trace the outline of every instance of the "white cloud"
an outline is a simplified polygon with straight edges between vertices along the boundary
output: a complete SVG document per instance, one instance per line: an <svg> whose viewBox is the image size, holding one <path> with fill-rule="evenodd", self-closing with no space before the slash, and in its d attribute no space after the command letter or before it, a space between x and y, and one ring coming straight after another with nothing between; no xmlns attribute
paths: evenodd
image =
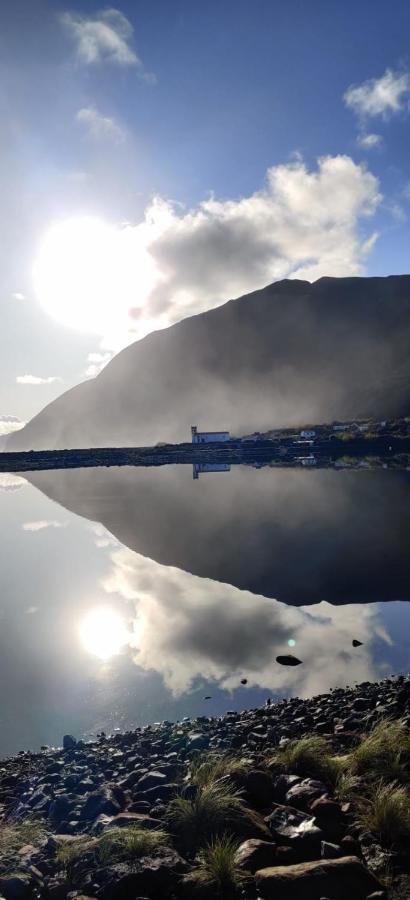
<svg viewBox="0 0 410 900"><path fill-rule="evenodd" d="M294 607L212 580L195 576L176 568L162 565L129 550L123 549L112 554L113 569L102 585L108 594L122 596L132 610L133 634L130 643L135 653L134 662L144 670L158 672L175 697L189 690L199 681L213 680L223 689L232 690L239 686L240 678L247 676L249 686L259 686L274 692L308 696L354 681L377 680L383 664L380 654L373 660L371 642L375 633L388 644L389 639L378 618L377 605L369 604L336 607L324 602L306 608ZM275 663L276 654L288 651L288 638L296 640L295 653L305 663L296 669L283 668ZM352 634L358 635L366 643L359 654L351 651Z"/></svg>
<svg viewBox="0 0 410 900"><path fill-rule="evenodd" d="M0 437L10 433L22 429L26 423L16 417L11 415L0 415Z"/></svg>
<svg viewBox="0 0 410 900"><path fill-rule="evenodd" d="M96 141L107 140L117 144L123 143L126 137L126 133L124 129L116 123L115 119L101 115L94 106L80 108L76 115L76 121L85 127L87 135Z"/></svg>
<svg viewBox="0 0 410 900"><path fill-rule="evenodd" d="M62 222L53 227L45 238L43 254L35 266L37 295L45 307L70 327L81 327L102 337L101 352L117 351L131 341L190 316L218 306L227 300L284 278L300 278L312 281L324 275L347 276L363 274L365 260L378 236L373 232L362 232L361 222L371 219L381 200L378 179L363 165L358 165L349 156L322 157L312 171L299 158L269 169L264 187L249 196L231 200L219 200L213 196L192 209L184 210L181 205L158 197L152 200L139 224L114 227L96 220ZM94 367L104 360L89 360ZM89 377L98 371L92 368Z"/></svg>
<svg viewBox="0 0 410 900"><path fill-rule="evenodd" d="M357 138L358 145L364 149L373 149L381 145L383 139L382 139L381 135L374 133L360 133Z"/></svg>
<svg viewBox="0 0 410 900"><path fill-rule="evenodd" d="M61 382L62 378L59 376L55 376L41 377L28 374L16 377L16 383L20 384L31 385L39 385L50 384L56 382Z"/></svg>
<svg viewBox="0 0 410 900"><path fill-rule="evenodd" d="M345 93L344 98L346 105L361 118L383 116L400 112L404 107L404 101L410 90L410 75L406 72L395 72L391 69L387 69L382 77L368 80L359 85L351 85Z"/></svg>
<svg viewBox="0 0 410 900"><path fill-rule="evenodd" d="M87 359L89 364L85 371L85 378L92 378L97 376L112 358L113 354L110 352L106 352L102 353L89 353Z"/></svg>
<svg viewBox="0 0 410 900"><path fill-rule="evenodd" d="M55 520L35 520L37 521L26 522L22 524L22 530L29 532L37 532L49 528L61 528L65 526L65 524Z"/></svg>
<svg viewBox="0 0 410 900"><path fill-rule="evenodd" d="M145 73L141 61L132 45L133 37L133 27L125 15L116 9L112 8L100 11L93 16L84 16L78 13L70 12L62 13L61 22L75 42L77 55L80 62L86 65L107 62L116 64L120 66L133 66L138 68L144 78L148 81L154 81L154 76L150 73Z"/></svg>
<svg viewBox="0 0 410 900"><path fill-rule="evenodd" d="M24 486L28 484L27 480L20 476L10 473L0 473L0 491L8 492L15 491L20 489Z"/></svg>

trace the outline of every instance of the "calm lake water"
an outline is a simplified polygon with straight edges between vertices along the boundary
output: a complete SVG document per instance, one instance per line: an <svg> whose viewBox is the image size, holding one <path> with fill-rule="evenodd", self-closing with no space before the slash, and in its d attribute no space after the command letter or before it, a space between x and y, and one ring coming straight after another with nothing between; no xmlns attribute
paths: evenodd
<svg viewBox="0 0 410 900"><path fill-rule="evenodd" d="M59 745L65 732L88 738L103 728L107 732L161 720L203 714L214 715L263 703L267 697L310 696L333 687L409 671L409 534L408 473L388 470L362 471L252 469L236 465L229 472L203 473L194 480L190 466L151 469L123 468L43 472L26 476L0 475L0 756L44 744ZM299 667L283 668L274 661L277 655L291 652L304 662ZM352 639L364 642L354 650Z"/></svg>

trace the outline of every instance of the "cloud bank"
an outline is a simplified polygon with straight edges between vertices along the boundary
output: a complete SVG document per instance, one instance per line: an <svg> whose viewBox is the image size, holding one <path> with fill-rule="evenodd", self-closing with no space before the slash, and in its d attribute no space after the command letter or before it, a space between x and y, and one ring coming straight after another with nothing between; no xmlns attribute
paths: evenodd
<svg viewBox="0 0 410 900"><path fill-rule="evenodd" d="M10 415L0 415L0 436L3 436L12 432L19 430L23 428L26 422L21 421L18 417Z"/></svg>
<svg viewBox="0 0 410 900"><path fill-rule="evenodd" d="M29 374L24 375L16 377L16 384L33 385L39 385L50 384L56 382L61 382L62 378L59 376L52 376L44 377L36 376Z"/></svg>
<svg viewBox="0 0 410 900"><path fill-rule="evenodd" d="M242 677L247 677L249 687L262 687L278 693L310 696L336 686L357 681L376 680L383 670L383 663L374 664L370 641L376 635L389 645L390 639L380 624L376 605L334 607L324 601L310 608L295 608L226 584L198 577L173 567L164 566L131 551L124 549L112 553L112 571L102 584L109 595L117 594L126 601L130 609L133 634L131 641L135 663L144 670L158 672L175 698L206 681L214 681L222 689L233 690L238 687ZM288 651L288 638L295 641L295 652L304 664L296 669L282 668L274 662L277 654ZM352 652L352 636L357 636L366 643L359 653Z"/></svg>
<svg viewBox="0 0 410 900"><path fill-rule="evenodd" d="M270 167L262 190L238 199L226 200L211 196L193 209L185 210L178 204L157 196L149 203L141 223L115 228L87 221L83 224L82 239L78 241L79 222L57 225L47 242L46 262L37 264L37 285L45 281L49 297L48 308L59 309L69 325L75 309L89 330L102 337L101 352L117 351L132 341L195 314L217 307L227 300L284 278L298 278L312 281L324 275L349 276L362 274L366 259L377 237L374 230L362 229L362 224L370 220L381 201L378 179L363 165L356 164L349 156L322 157L311 170L298 155L286 164ZM99 360L90 360L96 371ZM44 268L46 279L39 276ZM41 301L41 287L36 289ZM54 263L58 250L58 267ZM54 275L50 281L50 265Z"/></svg>

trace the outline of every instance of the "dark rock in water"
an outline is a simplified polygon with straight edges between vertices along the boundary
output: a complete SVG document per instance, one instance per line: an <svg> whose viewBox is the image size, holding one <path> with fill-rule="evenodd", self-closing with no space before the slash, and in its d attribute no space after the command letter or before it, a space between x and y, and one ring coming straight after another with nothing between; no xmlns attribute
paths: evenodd
<svg viewBox="0 0 410 900"><path fill-rule="evenodd" d="M306 900L311 897L330 897L334 900L346 900L347 896L353 900L365 900L371 892L380 888L380 884L375 877L370 874L356 857L343 857L339 859L327 860L317 860L296 865L271 867L256 871L256 881L261 897L265 900L275 900L279 897L286 897L286 900Z"/></svg>
<svg viewBox="0 0 410 900"><path fill-rule="evenodd" d="M66 734L63 738L63 749L67 750L72 749L76 746L77 742L75 738L71 735L70 734Z"/></svg>
<svg viewBox="0 0 410 900"><path fill-rule="evenodd" d="M205 695L203 699L205 700L209 700L213 698L209 695L206 696Z"/></svg>
<svg viewBox="0 0 410 900"><path fill-rule="evenodd" d="M356 639L353 639L352 642L352 646L354 647L358 647L363 645L363 642L360 641Z"/></svg>
<svg viewBox="0 0 410 900"><path fill-rule="evenodd" d="M290 654L276 657L276 662L282 665L287 666L296 666L302 663L302 661Z"/></svg>
<svg viewBox="0 0 410 900"><path fill-rule="evenodd" d="M246 685L248 681L245 677L244 679L241 680L241 683L242 685Z"/></svg>

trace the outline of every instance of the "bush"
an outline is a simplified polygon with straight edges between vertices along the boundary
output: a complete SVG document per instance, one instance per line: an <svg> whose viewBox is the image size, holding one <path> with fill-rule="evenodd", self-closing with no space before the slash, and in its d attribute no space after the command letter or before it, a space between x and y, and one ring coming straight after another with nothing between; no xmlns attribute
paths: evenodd
<svg viewBox="0 0 410 900"><path fill-rule="evenodd" d="M186 876L184 880L193 884L197 887L206 887L213 891L212 896L225 898L234 896L238 889L249 876L237 865L235 857L238 844L230 837L222 835L204 847L198 858L198 864L190 874Z"/></svg>
<svg viewBox="0 0 410 900"><path fill-rule="evenodd" d="M410 797L406 788L395 783L380 783L369 798L362 798L359 805L359 814L356 821L359 827L377 836L381 842L391 844L410 841Z"/></svg>
<svg viewBox="0 0 410 900"><path fill-rule="evenodd" d="M225 832L227 828L234 831L241 821L260 821L258 816L246 806L242 800L241 793L235 790L226 782L212 782L200 788L193 799L189 799L182 794L171 801L168 807L166 819L173 834L186 846L201 846Z"/></svg>

